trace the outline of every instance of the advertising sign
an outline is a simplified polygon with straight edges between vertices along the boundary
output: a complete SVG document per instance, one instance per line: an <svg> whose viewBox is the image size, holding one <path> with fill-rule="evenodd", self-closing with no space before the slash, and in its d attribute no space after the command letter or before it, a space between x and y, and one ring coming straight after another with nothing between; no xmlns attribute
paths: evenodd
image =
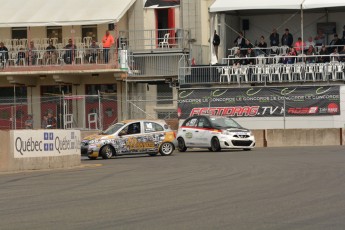
<svg viewBox="0 0 345 230"><path fill-rule="evenodd" d="M80 155L80 130L12 130L11 134L13 138L11 138L14 155L14 158L39 157L59 156L66 155L71 155L76 154Z"/></svg>
<svg viewBox="0 0 345 230"><path fill-rule="evenodd" d="M339 86L321 86L319 87L310 86L306 87L268 87L217 89L183 89L179 91L178 100L178 110L182 119L186 118L189 116L205 114L236 117L266 117L289 116L317 116L340 115L340 90Z"/></svg>

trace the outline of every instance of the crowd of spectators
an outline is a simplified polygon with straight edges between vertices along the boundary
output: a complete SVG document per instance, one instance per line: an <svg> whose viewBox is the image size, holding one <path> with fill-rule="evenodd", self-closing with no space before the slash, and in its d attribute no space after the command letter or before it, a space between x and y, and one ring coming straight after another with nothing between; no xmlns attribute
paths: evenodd
<svg viewBox="0 0 345 230"><path fill-rule="evenodd" d="M294 38L287 27L284 31L284 33L281 38L275 27L269 37L269 42L270 46L269 48L264 36L261 36L258 43L253 44L249 39L244 37L242 32L238 32L238 36L234 41L234 47L238 47L238 48L232 57L233 65L235 66L252 64L256 64L255 57L260 56L281 56L278 62L286 64L291 64L299 60L302 60L307 63L323 63L331 61L345 61L345 25L343 28L343 33L340 39L336 33L331 41L327 46L325 36L320 29L315 37L309 36L305 42L299 36L294 43ZM287 49L283 52L280 52L284 46ZM297 56L306 56L302 59L298 59Z"/></svg>

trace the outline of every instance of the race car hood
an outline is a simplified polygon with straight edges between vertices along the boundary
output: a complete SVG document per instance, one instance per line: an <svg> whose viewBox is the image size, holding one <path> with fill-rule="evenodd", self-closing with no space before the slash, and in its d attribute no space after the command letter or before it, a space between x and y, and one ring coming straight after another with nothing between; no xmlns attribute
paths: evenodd
<svg viewBox="0 0 345 230"><path fill-rule="evenodd" d="M225 130L228 130L226 131L233 132L249 132L251 131L245 128L229 128Z"/></svg>
<svg viewBox="0 0 345 230"><path fill-rule="evenodd" d="M92 140L99 139L109 136L110 135L98 134L92 134L94 135L90 135L83 138L83 141L88 141Z"/></svg>

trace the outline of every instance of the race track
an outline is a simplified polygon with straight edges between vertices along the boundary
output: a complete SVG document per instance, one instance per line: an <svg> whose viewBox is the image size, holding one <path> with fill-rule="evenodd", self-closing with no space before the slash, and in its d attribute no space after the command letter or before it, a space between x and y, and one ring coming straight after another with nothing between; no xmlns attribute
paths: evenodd
<svg viewBox="0 0 345 230"><path fill-rule="evenodd" d="M233 229L237 230L264 229L307 229L314 230L345 229L345 147L271 148L258 148L248 152L240 151L225 151L216 153L205 151L197 151L182 153L175 151L173 156L165 157L158 156L122 157L109 160L91 161L84 159L81 167L65 170L43 171L8 174L0 173L0 229L147 229Z"/></svg>

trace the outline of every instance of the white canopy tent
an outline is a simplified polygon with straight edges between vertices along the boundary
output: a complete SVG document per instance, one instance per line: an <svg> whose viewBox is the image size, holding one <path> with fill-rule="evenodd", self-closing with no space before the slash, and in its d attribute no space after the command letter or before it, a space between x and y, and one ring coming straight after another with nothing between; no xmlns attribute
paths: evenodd
<svg viewBox="0 0 345 230"><path fill-rule="evenodd" d="M247 10L280 9L305 9L328 8L341 6L345 6L345 1L343 0L296 0L283 1L271 0L263 0L259 1L255 0L245 0L247 1L239 0L216 0L210 7L210 12L238 11L243 10Z"/></svg>
<svg viewBox="0 0 345 230"><path fill-rule="evenodd" d="M0 27L25 27L48 26L84 25L111 23L117 23L132 5L137 0L17 0L13 1L1 1Z"/></svg>
<svg viewBox="0 0 345 230"><path fill-rule="evenodd" d="M301 37L304 42L304 37L303 26L304 22L303 11L305 10L309 10L323 8L345 7L345 0L291 0L287 1L269 0L260 0L262 1L254 0L245 0L247 1L239 0L215 0L215 2L211 5L209 9L210 13L215 13L231 11L243 11L254 10L258 11L263 10L301 10ZM212 23L210 29L211 33L214 29Z"/></svg>

